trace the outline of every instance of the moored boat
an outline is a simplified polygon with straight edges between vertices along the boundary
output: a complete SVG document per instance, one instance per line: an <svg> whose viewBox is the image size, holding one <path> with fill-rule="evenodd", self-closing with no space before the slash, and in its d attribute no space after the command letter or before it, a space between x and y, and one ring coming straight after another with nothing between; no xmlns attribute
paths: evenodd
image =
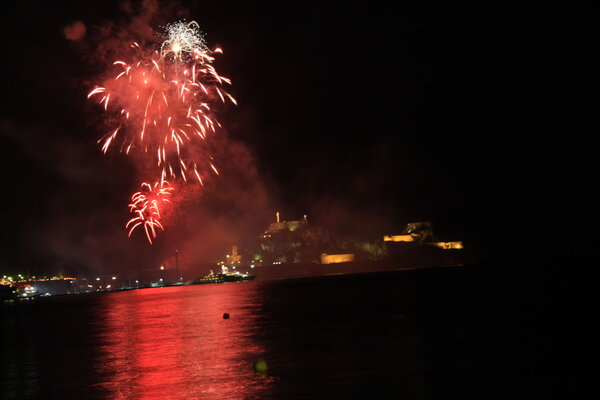
<svg viewBox="0 0 600 400"><path fill-rule="evenodd" d="M256 278L256 275L249 275L248 273L234 272L229 272L228 267L222 266L222 272L216 273L212 270L210 270L210 273L202 277L198 278L191 282L191 284L203 284L216 283L235 282L239 282L250 281Z"/></svg>

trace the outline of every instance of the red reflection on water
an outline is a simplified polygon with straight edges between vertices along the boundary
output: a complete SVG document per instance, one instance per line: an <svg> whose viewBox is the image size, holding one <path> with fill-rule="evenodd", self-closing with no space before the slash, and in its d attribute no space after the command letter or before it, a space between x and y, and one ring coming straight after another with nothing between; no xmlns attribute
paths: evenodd
<svg viewBox="0 0 600 400"><path fill-rule="evenodd" d="M257 328L252 305L257 303L255 283L242 283L144 289L106 295L106 324L100 328L101 354L97 367L102 381L99 385L110 399L148 398L174 399L183 398L246 398L257 397L269 384L269 380L256 375L253 370L253 362L262 356L263 348L252 340L252 331ZM231 315L231 319L222 319L225 312Z"/></svg>

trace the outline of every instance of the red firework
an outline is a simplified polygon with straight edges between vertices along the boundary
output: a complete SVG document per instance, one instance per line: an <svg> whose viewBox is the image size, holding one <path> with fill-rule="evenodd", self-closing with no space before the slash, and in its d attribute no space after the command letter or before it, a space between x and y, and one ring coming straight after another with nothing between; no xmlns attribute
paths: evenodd
<svg viewBox="0 0 600 400"><path fill-rule="evenodd" d="M112 128L99 140L105 153L116 145L122 153L128 154L136 152L153 155L160 170L161 179L181 177L185 182L191 175L201 183L204 170L216 170L211 157L202 145L209 134L214 133L219 124L212 114L211 104L216 100L224 102L228 100L236 104L235 99L220 86L224 84L231 84L230 80L219 75L211 64L214 59L207 51L195 49L187 62L170 61L168 57L162 56L156 51L148 57L142 57L131 63L119 60L114 62L119 71L115 77L105 82L104 87L97 87L88 94L88 98L96 97L106 111L116 114L120 117ZM139 44L135 43L131 47L141 51Z"/></svg>
<svg viewBox="0 0 600 400"><path fill-rule="evenodd" d="M130 237L133 231L138 227L143 227L149 242L152 244L152 240L156 238L156 234L157 229L165 230L160 221L161 217L161 210L170 200L171 192L175 190L165 181L160 181L152 185L145 182L141 184L141 190L133 194L131 198L131 204L129 204L130 212L135 215L126 223L125 228L129 229L128 236Z"/></svg>
<svg viewBox="0 0 600 400"><path fill-rule="evenodd" d="M158 182L153 185L142 183L142 191L133 194L130 209L135 216L125 224L130 234L139 226L144 226L149 241L156 237L156 229L164 229L160 221L160 205L167 200L173 187L163 185L167 179L181 179L186 183L190 177L203 185L203 176L212 172L219 174L206 147L206 140L220 125L213 115L212 105L216 102L237 102L222 86L232 84L229 79L219 75L212 65L215 53L222 53L221 49L209 50L196 23L178 22L167 26L167 37L158 50L144 48L137 43L129 45L132 53L129 61L114 60L115 75L89 92L88 97L96 99L106 112L118 118L110 118L113 127L98 141L105 153L114 148L127 155L134 154L154 158Z"/></svg>

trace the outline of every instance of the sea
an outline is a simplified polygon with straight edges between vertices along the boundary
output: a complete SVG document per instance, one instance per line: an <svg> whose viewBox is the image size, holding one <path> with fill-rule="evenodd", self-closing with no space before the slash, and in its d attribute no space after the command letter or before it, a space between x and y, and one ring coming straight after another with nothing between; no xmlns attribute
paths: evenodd
<svg viewBox="0 0 600 400"><path fill-rule="evenodd" d="M581 356L585 356L588 343L577 325L583 305L578 303L577 270L574 265L536 266L480 265L262 281L166 287L6 301L1 306L2 331L0 377L0 399L450 399L516 399L583 398Z"/></svg>

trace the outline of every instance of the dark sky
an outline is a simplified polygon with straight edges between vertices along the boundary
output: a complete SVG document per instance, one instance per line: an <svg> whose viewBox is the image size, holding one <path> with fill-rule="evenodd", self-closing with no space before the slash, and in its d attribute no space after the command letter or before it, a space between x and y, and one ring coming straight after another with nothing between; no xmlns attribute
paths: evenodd
<svg viewBox="0 0 600 400"><path fill-rule="evenodd" d="M61 269L112 270L156 263L177 248L198 248L198 259L212 260L228 246L261 229L278 209L289 220L307 214L315 223L334 224L371 232L399 232L408 221L431 220L439 236L465 240L487 255L547 251L547 238L560 241L552 250L570 256L583 250L583 233L592 214L590 189L594 184L591 139L597 134L596 113L598 9L555 10L483 5L478 2L411 2L347 4L341 2L182 2L162 8L150 21L159 25L181 17L199 22L210 47L221 46L226 52L214 63L220 73L233 79L232 92L241 105L223 110L219 117L224 126L225 149L218 151L225 176L177 216L186 223L170 228L152 248L141 237L128 240L122 226L128 215L126 205L136 183L135 168L123 156L102 154L95 140L102 134L100 111L84 99L103 67L94 53L101 26L126 26L144 11L141 2L12 2L2 16L3 94L0 127L4 178L1 270L12 271L29 266L40 271ZM78 19L87 26L86 37L75 43L64 38L63 29Z"/></svg>

